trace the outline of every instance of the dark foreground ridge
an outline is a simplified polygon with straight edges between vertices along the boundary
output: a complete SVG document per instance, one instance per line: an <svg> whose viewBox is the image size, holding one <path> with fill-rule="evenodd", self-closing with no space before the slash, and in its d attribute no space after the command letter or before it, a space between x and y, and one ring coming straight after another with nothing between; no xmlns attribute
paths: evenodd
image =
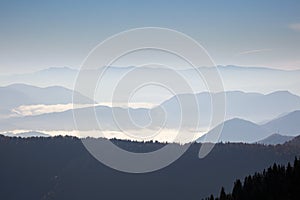
<svg viewBox="0 0 300 200"><path fill-rule="evenodd" d="M300 161L296 157L292 166L289 162L287 167L280 165L275 164L271 167L261 173L256 173L252 176L245 177L243 184L239 179L235 181L233 189L231 194L226 194L224 188L222 187L219 198L214 198L212 194L207 200L264 200L268 199L275 200L300 200L300 194L299 190L300 186Z"/></svg>
<svg viewBox="0 0 300 200"><path fill-rule="evenodd" d="M217 144L210 154L203 159L198 159L198 152L201 144L193 144L183 156L171 165L159 171L143 174L132 174L120 172L112 169L99 162L90 155L83 145L80 139L72 137L24 138L13 138L0 135L0 199L50 199L61 200L70 199L75 200L92 199L146 199L170 199L175 200L180 199L201 199L213 194L217 196L222 185L231 192L234 181L263 170L274 163L284 165L293 161L295 157L300 155L300 138L298 137L282 145L268 146L257 144L225 143ZM165 144L155 143L143 143L113 140L114 143L126 149L136 152L146 152L160 148Z"/></svg>

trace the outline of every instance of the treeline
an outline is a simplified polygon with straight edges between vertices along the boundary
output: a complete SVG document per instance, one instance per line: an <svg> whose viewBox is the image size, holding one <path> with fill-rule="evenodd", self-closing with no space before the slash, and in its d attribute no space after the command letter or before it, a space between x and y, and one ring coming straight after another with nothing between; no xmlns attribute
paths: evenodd
<svg viewBox="0 0 300 200"><path fill-rule="evenodd" d="M64 137L60 136L43 138L24 138L6 137L0 135L0 200L40 199L45 200L61 200L70 199L74 200L91 199L108 199L115 200L124 199L137 200L170 199L174 200L191 199L201 199L207 197L211 194L218 196L220 187L231 188L235 180L256 172L260 172L275 163L286 166L288 162L293 162L295 157L300 155L300 136L283 145L269 146L256 144L228 143L216 144L212 151L204 159L199 159L198 155L201 144L193 143L183 156L167 167L151 173L132 174L120 172L110 168L98 161L88 152L80 139L73 137ZM110 140L116 145L131 152L146 152L158 149L166 145L158 143L145 143L117 140ZM180 145L176 145L173 151L179 151ZM100 138L95 140L104 140Z"/></svg>
<svg viewBox="0 0 300 200"><path fill-rule="evenodd" d="M233 190L231 194L226 194L224 188L222 187L219 197L215 198L212 194L209 198L206 198L206 200L266 200L300 200L300 160L296 157L292 167L290 163L285 167L285 166L275 164L271 167L261 173L256 173L252 176L248 176L245 178L243 183L238 179L234 184Z"/></svg>

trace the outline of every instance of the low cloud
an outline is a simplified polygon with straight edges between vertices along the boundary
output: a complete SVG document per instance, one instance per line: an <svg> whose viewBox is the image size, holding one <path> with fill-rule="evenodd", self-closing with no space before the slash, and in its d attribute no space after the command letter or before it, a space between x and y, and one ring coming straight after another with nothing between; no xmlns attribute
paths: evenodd
<svg viewBox="0 0 300 200"><path fill-rule="evenodd" d="M36 105L23 105L13 109L12 112L19 114L17 115L26 116L39 115L41 114L57 112L61 112L72 109L73 108L73 104L65 104L47 105L40 104Z"/></svg>
<svg viewBox="0 0 300 200"><path fill-rule="evenodd" d="M237 56L242 55L251 54L264 52L271 51L273 50L269 48L264 48L266 49L257 49L244 51L240 52L237 54L236 53Z"/></svg>
<svg viewBox="0 0 300 200"><path fill-rule="evenodd" d="M99 104L82 104L74 106L73 104L64 104L46 105L42 104L34 105L23 105L13 109L11 111L19 116L31 116L57 112L62 112L73 109L73 105L75 109L76 108L84 108L97 106L120 107L141 108L151 108L155 106L157 104L145 103L141 102L133 103L113 103L109 102L105 103L106 102Z"/></svg>
<svg viewBox="0 0 300 200"><path fill-rule="evenodd" d="M295 31L299 31L300 33L300 23L292 23L294 24L289 24L289 28Z"/></svg>

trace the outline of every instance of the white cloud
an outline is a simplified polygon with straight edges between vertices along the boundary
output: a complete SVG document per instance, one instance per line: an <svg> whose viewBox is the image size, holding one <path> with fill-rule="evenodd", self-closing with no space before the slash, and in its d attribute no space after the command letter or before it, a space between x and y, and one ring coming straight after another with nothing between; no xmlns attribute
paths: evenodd
<svg viewBox="0 0 300 200"><path fill-rule="evenodd" d="M18 114L16 115L25 116L30 116L43 114L57 112L61 112L73 109L73 104L63 104L49 105L39 104L37 105L23 105L13 109L12 112ZM76 108L83 108L97 106L106 106L110 107L115 106L120 107L141 108L151 108L155 106L156 104L140 102L128 103L116 103L112 104L111 102L103 102L105 103L97 104L82 104L74 106Z"/></svg>
<svg viewBox="0 0 300 200"><path fill-rule="evenodd" d="M289 24L289 28L296 31L300 31L300 23L292 23L294 24Z"/></svg>
<svg viewBox="0 0 300 200"><path fill-rule="evenodd" d="M12 112L16 113L22 116L26 116L37 115L48 113L57 112L62 112L73 108L73 104L64 104L50 105L46 105L41 104L37 105L23 105L13 109Z"/></svg>
<svg viewBox="0 0 300 200"><path fill-rule="evenodd" d="M264 49L257 49L244 51L240 52L237 54L235 55L243 55L248 54L259 53L263 52L272 51L272 49L266 48Z"/></svg>

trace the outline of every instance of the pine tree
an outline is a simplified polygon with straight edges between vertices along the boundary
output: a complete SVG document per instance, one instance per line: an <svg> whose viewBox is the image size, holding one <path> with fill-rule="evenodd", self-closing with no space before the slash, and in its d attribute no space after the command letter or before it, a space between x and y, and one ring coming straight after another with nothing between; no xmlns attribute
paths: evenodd
<svg viewBox="0 0 300 200"><path fill-rule="evenodd" d="M236 180L231 194L226 194L223 186L219 198L216 198L216 200L266 200L264 199L280 200L284 199L289 200L296 200L300 199L300 161L296 157L293 166L289 162L287 167L275 164L271 167L261 173L256 173L252 176L245 177L243 185L240 180ZM210 200L214 200L212 197Z"/></svg>
<svg viewBox="0 0 300 200"><path fill-rule="evenodd" d="M234 183L234 187L232 192L232 196L234 200L236 200L241 199L242 195L242 184L240 180L239 179Z"/></svg>
<svg viewBox="0 0 300 200"><path fill-rule="evenodd" d="M227 199L226 196L225 190L223 186L221 189L220 196L220 198L218 199L222 200L226 200Z"/></svg>

